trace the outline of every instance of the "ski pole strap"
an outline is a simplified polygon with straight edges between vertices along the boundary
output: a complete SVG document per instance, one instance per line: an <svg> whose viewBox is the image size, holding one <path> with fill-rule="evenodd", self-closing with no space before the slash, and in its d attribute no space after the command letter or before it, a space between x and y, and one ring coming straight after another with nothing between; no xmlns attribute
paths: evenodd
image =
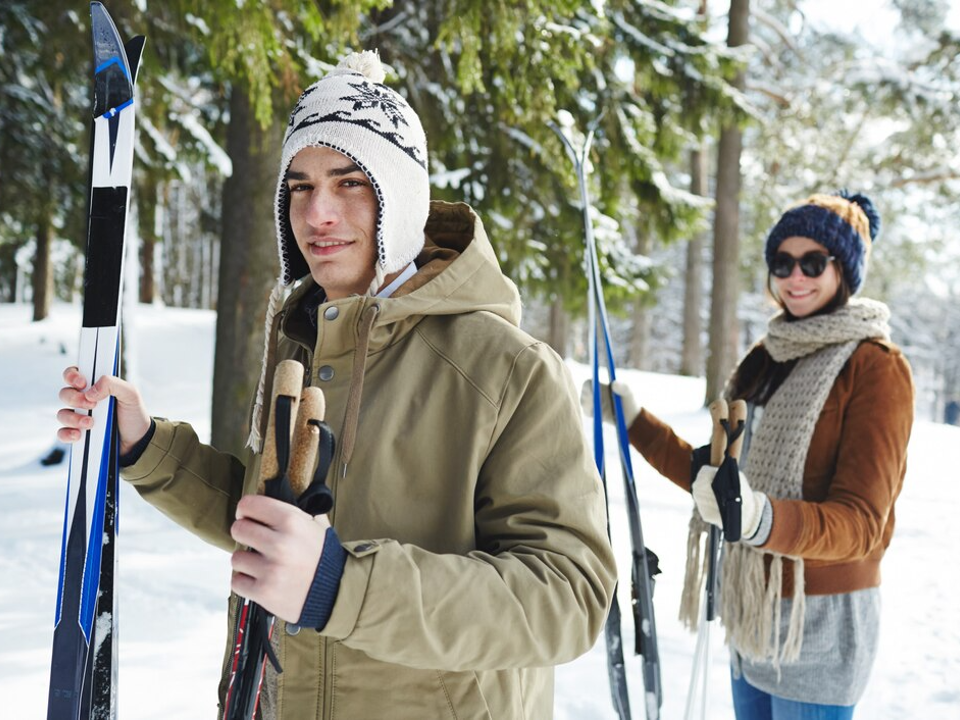
<svg viewBox="0 0 960 720"><path fill-rule="evenodd" d="M746 401L739 399L730 402L728 406L729 412L729 421L733 428L733 432L729 439L728 446L728 454L739 461L746 427L747 409Z"/></svg>
<svg viewBox="0 0 960 720"><path fill-rule="evenodd" d="M643 631L643 623L646 609L642 607L643 597L639 590L643 578L638 574L644 572L648 573L652 582L655 575L661 573L658 556L648 548L644 547L642 553L634 551L632 555L632 602L634 618L635 642L635 654L648 657L653 648L649 647L650 641Z"/></svg>
<svg viewBox="0 0 960 720"><path fill-rule="evenodd" d="M704 590L705 596L705 619L708 624L716 618L717 574L721 536L720 529L710 524L707 541L707 565L706 582ZM709 407L712 423L711 441L709 447L709 454L710 464L717 467L721 467L727 448L725 424L729 417L727 402L721 398L711 403Z"/></svg>
<svg viewBox="0 0 960 720"><path fill-rule="evenodd" d="M278 674L282 672L282 668L273 648L271 641L272 628L274 623L274 616L270 613L255 603L252 603L253 611L258 617L258 622L256 623L257 641L262 651L270 661L275 670Z"/></svg>
<svg viewBox="0 0 960 720"><path fill-rule="evenodd" d="M710 448L710 464L719 467L723 460L727 447L727 437L724 425L729 416L727 403L724 399L720 398L709 404L709 410L712 421L712 430Z"/></svg>
<svg viewBox="0 0 960 720"><path fill-rule="evenodd" d="M325 481L332 463L335 447L335 438L332 430L324 421L310 420L315 429L318 461L311 483L298 499L297 504L304 511L314 516L328 513L333 508L334 502L332 491Z"/></svg>
<svg viewBox="0 0 960 720"><path fill-rule="evenodd" d="M276 458L279 471L277 475L264 481L264 491L267 496L291 504L297 504L287 471L289 466L290 450L290 425L293 403L292 398L285 396L277 396L274 408L276 433L275 438Z"/></svg>
<svg viewBox="0 0 960 720"><path fill-rule="evenodd" d="M278 364L274 376L267 431L261 460L258 490L259 494L265 494L265 484L267 480L278 478L288 470L290 455L291 429L296 420L303 383L304 368L302 364L293 360L284 360ZM281 449L285 450L282 466L278 453ZM282 423L282 428L277 427L278 423ZM284 397L288 401L280 401Z"/></svg>
<svg viewBox="0 0 960 720"><path fill-rule="evenodd" d="M716 499L721 518L724 540L728 542L735 542L740 540L741 532L742 499L740 494L739 481L739 472L737 462L734 458L727 456L720 465L712 482L712 489Z"/></svg>
<svg viewBox="0 0 960 720"><path fill-rule="evenodd" d="M740 489L738 459L745 427L746 405L743 400L730 402L727 408L727 417L723 417L718 420L715 434L724 445L722 461L712 483L712 488L720 511L725 541L736 542L741 538L742 510L742 500Z"/></svg>
<svg viewBox="0 0 960 720"><path fill-rule="evenodd" d="M303 389L300 395L300 403L293 431L293 442L289 473L293 495L298 499L311 483L316 462L317 448L316 430L313 425L314 421L323 419L325 411L325 401L322 391L315 387L308 387Z"/></svg>

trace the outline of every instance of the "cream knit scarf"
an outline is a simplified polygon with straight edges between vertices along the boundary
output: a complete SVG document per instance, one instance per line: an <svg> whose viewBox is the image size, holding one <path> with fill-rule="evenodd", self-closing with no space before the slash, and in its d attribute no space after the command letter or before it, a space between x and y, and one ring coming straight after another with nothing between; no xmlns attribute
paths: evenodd
<svg viewBox="0 0 960 720"><path fill-rule="evenodd" d="M776 362L799 361L766 405L751 443L743 471L753 488L777 499L801 499L804 464L816 422L838 374L861 341L872 338L889 338L889 311L883 303L858 298L832 313L790 322L782 313L770 319L763 345ZM726 630L727 642L743 656L756 661L772 662L775 667L797 659L802 645L805 601L802 558L785 556L793 561L794 594L787 635L782 644L780 637L783 555L741 543L725 543L721 569L719 613ZM695 510L690 525L686 576L680 618L689 627L696 627L699 612L698 600L705 578L706 558L702 557L701 538L709 529ZM765 581L765 561L770 558L769 581Z"/></svg>

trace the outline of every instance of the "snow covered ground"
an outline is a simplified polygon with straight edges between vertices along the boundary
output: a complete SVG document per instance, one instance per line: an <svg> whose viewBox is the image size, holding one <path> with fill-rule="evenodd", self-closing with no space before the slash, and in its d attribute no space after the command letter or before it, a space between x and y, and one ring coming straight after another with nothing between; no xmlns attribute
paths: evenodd
<svg viewBox="0 0 960 720"><path fill-rule="evenodd" d="M1 717L22 720L45 717L66 466L42 467L37 460L54 446L61 369L75 360L80 310L61 304L44 323L30 323L28 306L0 304L0 367L8 380L0 399L0 697L5 699ZM884 563L883 620L879 660L857 717L866 720L960 720L960 582L957 571L960 554L960 428L918 421L911 444L908 476L897 509L897 531ZM125 720L216 717L216 687L224 638L229 575L227 556L174 526L125 486L122 493L119 584L121 628L120 716ZM191 421L202 437L208 436L214 317L213 313L140 306L130 336L136 377L152 413ZM690 499L635 458L646 542L659 554L664 572L657 583L655 601L663 667L663 719L682 719L696 639L676 622ZM636 389L646 405L672 423L681 435L698 442L708 437L709 417L701 408L703 381L625 370L621 375ZM602 639L589 654L557 669L557 720L615 719L609 698ZM721 628L711 632L710 719L733 718ZM611 514L621 573L629 575L627 531L619 477L612 476ZM627 659L635 718L643 717L639 662ZM628 582L620 586L626 650L632 650ZM585 367L569 364L575 379L585 377Z"/></svg>

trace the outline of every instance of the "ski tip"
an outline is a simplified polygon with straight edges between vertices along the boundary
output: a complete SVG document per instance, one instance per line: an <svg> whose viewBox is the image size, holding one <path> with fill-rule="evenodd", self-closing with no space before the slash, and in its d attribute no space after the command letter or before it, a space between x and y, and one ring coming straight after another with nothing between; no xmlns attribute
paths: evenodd
<svg viewBox="0 0 960 720"><path fill-rule="evenodd" d="M105 114L114 114L133 100L133 77L122 40L112 19L102 3L93 1L90 5L94 60L94 117L99 117Z"/></svg>
<svg viewBox="0 0 960 720"><path fill-rule="evenodd" d="M124 47L128 61L133 85L137 78L143 50L146 38L142 35L138 35L128 40Z"/></svg>

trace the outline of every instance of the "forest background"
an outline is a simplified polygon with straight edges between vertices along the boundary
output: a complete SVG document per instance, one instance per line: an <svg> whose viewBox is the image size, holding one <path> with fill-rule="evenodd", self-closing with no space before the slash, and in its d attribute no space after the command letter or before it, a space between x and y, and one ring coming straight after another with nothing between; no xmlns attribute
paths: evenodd
<svg viewBox="0 0 960 720"><path fill-rule="evenodd" d="M584 129L598 121L589 168L593 218L620 362L639 369L706 377L705 400L715 396L739 355L763 333L770 306L762 254L764 235L786 207L812 193L846 188L872 196L885 221L862 294L891 304L895 341L903 347L916 373L918 415L930 420L954 419L960 399L960 8L958 0L874 0L852 3L817 0L420 0L112 0L106 4L124 37L145 33L148 39L140 73L133 232L128 233L126 322L135 322L136 301L218 310L211 423L213 445L238 452L259 363L266 296L278 273L272 204L285 118L300 91L331 68L346 50L377 48L388 67L388 82L411 101L427 127L433 197L470 202L483 219L506 272L519 284L525 302L524 327L570 359L586 359L583 229L576 177L552 125L582 143ZM56 300L78 303L82 297L91 84L89 14L83 0L3 0L0 14L0 302L32 303L36 322L49 316Z"/></svg>

